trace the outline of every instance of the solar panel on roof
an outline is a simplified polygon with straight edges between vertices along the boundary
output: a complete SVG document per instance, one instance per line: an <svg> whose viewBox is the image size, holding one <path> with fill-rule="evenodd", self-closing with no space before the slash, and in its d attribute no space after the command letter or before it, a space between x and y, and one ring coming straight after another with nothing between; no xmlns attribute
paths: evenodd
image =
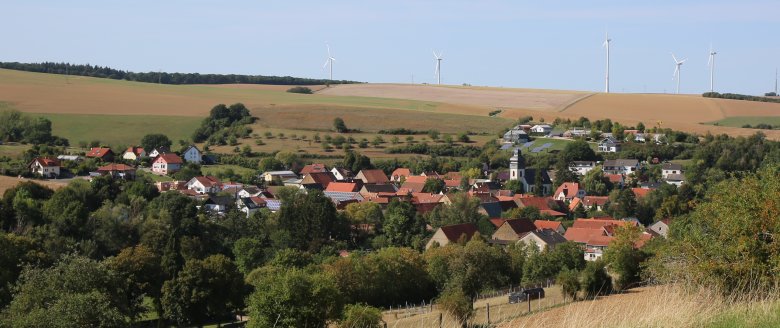
<svg viewBox="0 0 780 328"><path fill-rule="evenodd" d="M528 142L522 145L521 148L528 148L535 143L532 141L530 142Z"/></svg>

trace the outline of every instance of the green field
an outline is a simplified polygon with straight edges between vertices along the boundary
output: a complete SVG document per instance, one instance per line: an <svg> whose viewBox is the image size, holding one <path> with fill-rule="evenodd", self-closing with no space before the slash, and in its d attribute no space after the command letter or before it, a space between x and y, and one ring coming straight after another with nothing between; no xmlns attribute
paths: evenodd
<svg viewBox="0 0 780 328"><path fill-rule="evenodd" d="M81 141L90 142L94 140L99 140L101 144L115 146L127 146L139 144L144 135L152 133L162 133L168 136L174 143L178 140L188 140L203 119L195 117L165 116L112 115L62 114L31 114L45 117L52 121L52 134L68 139L72 145L77 145Z"/></svg>
<svg viewBox="0 0 780 328"><path fill-rule="evenodd" d="M570 140L547 138L536 137L531 145L528 147L521 148L522 154L535 154L531 152L532 149L543 146L543 145L548 143L553 144L548 148L536 154L541 154L552 151L559 151L563 150L568 143L573 142Z"/></svg>
<svg viewBox="0 0 780 328"><path fill-rule="evenodd" d="M251 175L257 173L257 170L254 170L247 168L235 165L210 165L206 166L202 166L201 169L203 175L211 176L215 176L220 175L218 174L227 170L232 170L235 174L240 175Z"/></svg>
<svg viewBox="0 0 780 328"><path fill-rule="evenodd" d="M711 122L705 123L711 125L733 127L741 127L747 124L754 126L758 124L780 125L780 117L776 116L737 116L723 119L718 121Z"/></svg>

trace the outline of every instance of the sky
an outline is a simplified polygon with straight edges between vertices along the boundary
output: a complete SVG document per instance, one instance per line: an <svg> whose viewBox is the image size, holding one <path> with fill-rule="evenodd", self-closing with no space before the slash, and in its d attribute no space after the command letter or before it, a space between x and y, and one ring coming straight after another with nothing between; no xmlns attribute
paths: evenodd
<svg viewBox="0 0 780 328"><path fill-rule="evenodd" d="M679 59L688 58L681 71L681 93L709 92L709 70L707 66L710 43L716 50L715 91L761 95L774 89L775 70L780 64L780 1L734 0L575 1L425 0L236 1L174 0L95 1L3 0L0 9L0 61L86 63L133 71L151 71L273 75L325 78L326 42L335 58L334 79L396 83L435 83L433 50L443 52L442 83L488 86L597 91L604 90L606 54L603 44L607 30L611 40L611 92L675 92L673 52Z"/></svg>

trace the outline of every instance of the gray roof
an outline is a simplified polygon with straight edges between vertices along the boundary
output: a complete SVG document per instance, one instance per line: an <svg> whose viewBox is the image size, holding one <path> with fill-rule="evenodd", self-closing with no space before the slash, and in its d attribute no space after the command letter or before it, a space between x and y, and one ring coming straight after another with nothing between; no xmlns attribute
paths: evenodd
<svg viewBox="0 0 780 328"><path fill-rule="evenodd" d="M270 210L276 212L274 211L279 211L281 207L281 202L280 200L272 199L266 199L266 207Z"/></svg>
<svg viewBox="0 0 780 328"><path fill-rule="evenodd" d="M385 192L396 192L397 190L394 184L367 184L362 187L368 192L374 193Z"/></svg>
<svg viewBox="0 0 780 328"><path fill-rule="evenodd" d="M359 201L363 201L364 199L360 193L356 192L342 192L328 191L324 191L324 195L332 200L341 202L354 199Z"/></svg>
<svg viewBox="0 0 780 328"><path fill-rule="evenodd" d="M608 167L625 166L636 166L639 164L638 160L634 159L618 159L614 160L606 160L603 165L604 166Z"/></svg>
<svg viewBox="0 0 780 328"><path fill-rule="evenodd" d="M682 174L670 174L666 176L666 181L684 181L685 179L684 175Z"/></svg>
<svg viewBox="0 0 780 328"><path fill-rule="evenodd" d="M492 218L496 218L501 217L502 212L502 208L500 203L498 202L490 202L486 203L482 203L480 206L486 211L488 217Z"/></svg>
<svg viewBox="0 0 780 328"><path fill-rule="evenodd" d="M662 169L665 170L676 170L681 171L682 169L682 165L673 163L665 163L662 165Z"/></svg>
<svg viewBox="0 0 780 328"><path fill-rule="evenodd" d="M535 183L536 169L534 168L526 168L525 173L523 177L528 185L534 185ZM547 170L541 170L542 183L545 184L550 184L553 182L552 181L549 176Z"/></svg>
<svg viewBox="0 0 780 328"><path fill-rule="evenodd" d="M543 229L541 230L537 230L529 232L528 234L533 234L543 241L548 245L553 245L563 243L567 241L565 237L556 231L551 229Z"/></svg>

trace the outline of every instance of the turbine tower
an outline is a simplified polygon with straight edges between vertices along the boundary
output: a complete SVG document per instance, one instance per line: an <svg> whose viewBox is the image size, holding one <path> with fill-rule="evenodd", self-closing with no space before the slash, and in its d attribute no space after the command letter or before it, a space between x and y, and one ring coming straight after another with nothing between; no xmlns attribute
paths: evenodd
<svg viewBox="0 0 780 328"><path fill-rule="evenodd" d="M329 79L333 81L333 62L337 60L331 55L330 49L328 44L326 42L327 54L327 58L325 64L323 65L323 69L324 69L329 66Z"/></svg>
<svg viewBox="0 0 780 328"><path fill-rule="evenodd" d="M441 63L443 59L443 53L438 54L434 51L433 50L433 54L436 61L435 71L435 75L437 79L437 84L440 85L441 83L441 70L440 72L441 67Z"/></svg>
<svg viewBox="0 0 780 328"><path fill-rule="evenodd" d="M673 76L673 79L675 76L677 80L676 83L676 94L679 94L680 87L680 83L681 67L684 62L688 60L687 59L677 60L677 59L672 52L672 56L676 66Z"/></svg>
<svg viewBox="0 0 780 328"><path fill-rule="evenodd" d="M607 32L606 37L603 46L606 47L606 71L605 88L605 92L608 93L610 92L609 76L610 74L610 42L612 41L609 37Z"/></svg>
<svg viewBox="0 0 780 328"><path fill-rule="evenodd" d="M715 56L717 53L712 49L712 45L711 44L709 55L708 65L710 69L710 92L714 92L714 80L715 60Z"/></svg>

